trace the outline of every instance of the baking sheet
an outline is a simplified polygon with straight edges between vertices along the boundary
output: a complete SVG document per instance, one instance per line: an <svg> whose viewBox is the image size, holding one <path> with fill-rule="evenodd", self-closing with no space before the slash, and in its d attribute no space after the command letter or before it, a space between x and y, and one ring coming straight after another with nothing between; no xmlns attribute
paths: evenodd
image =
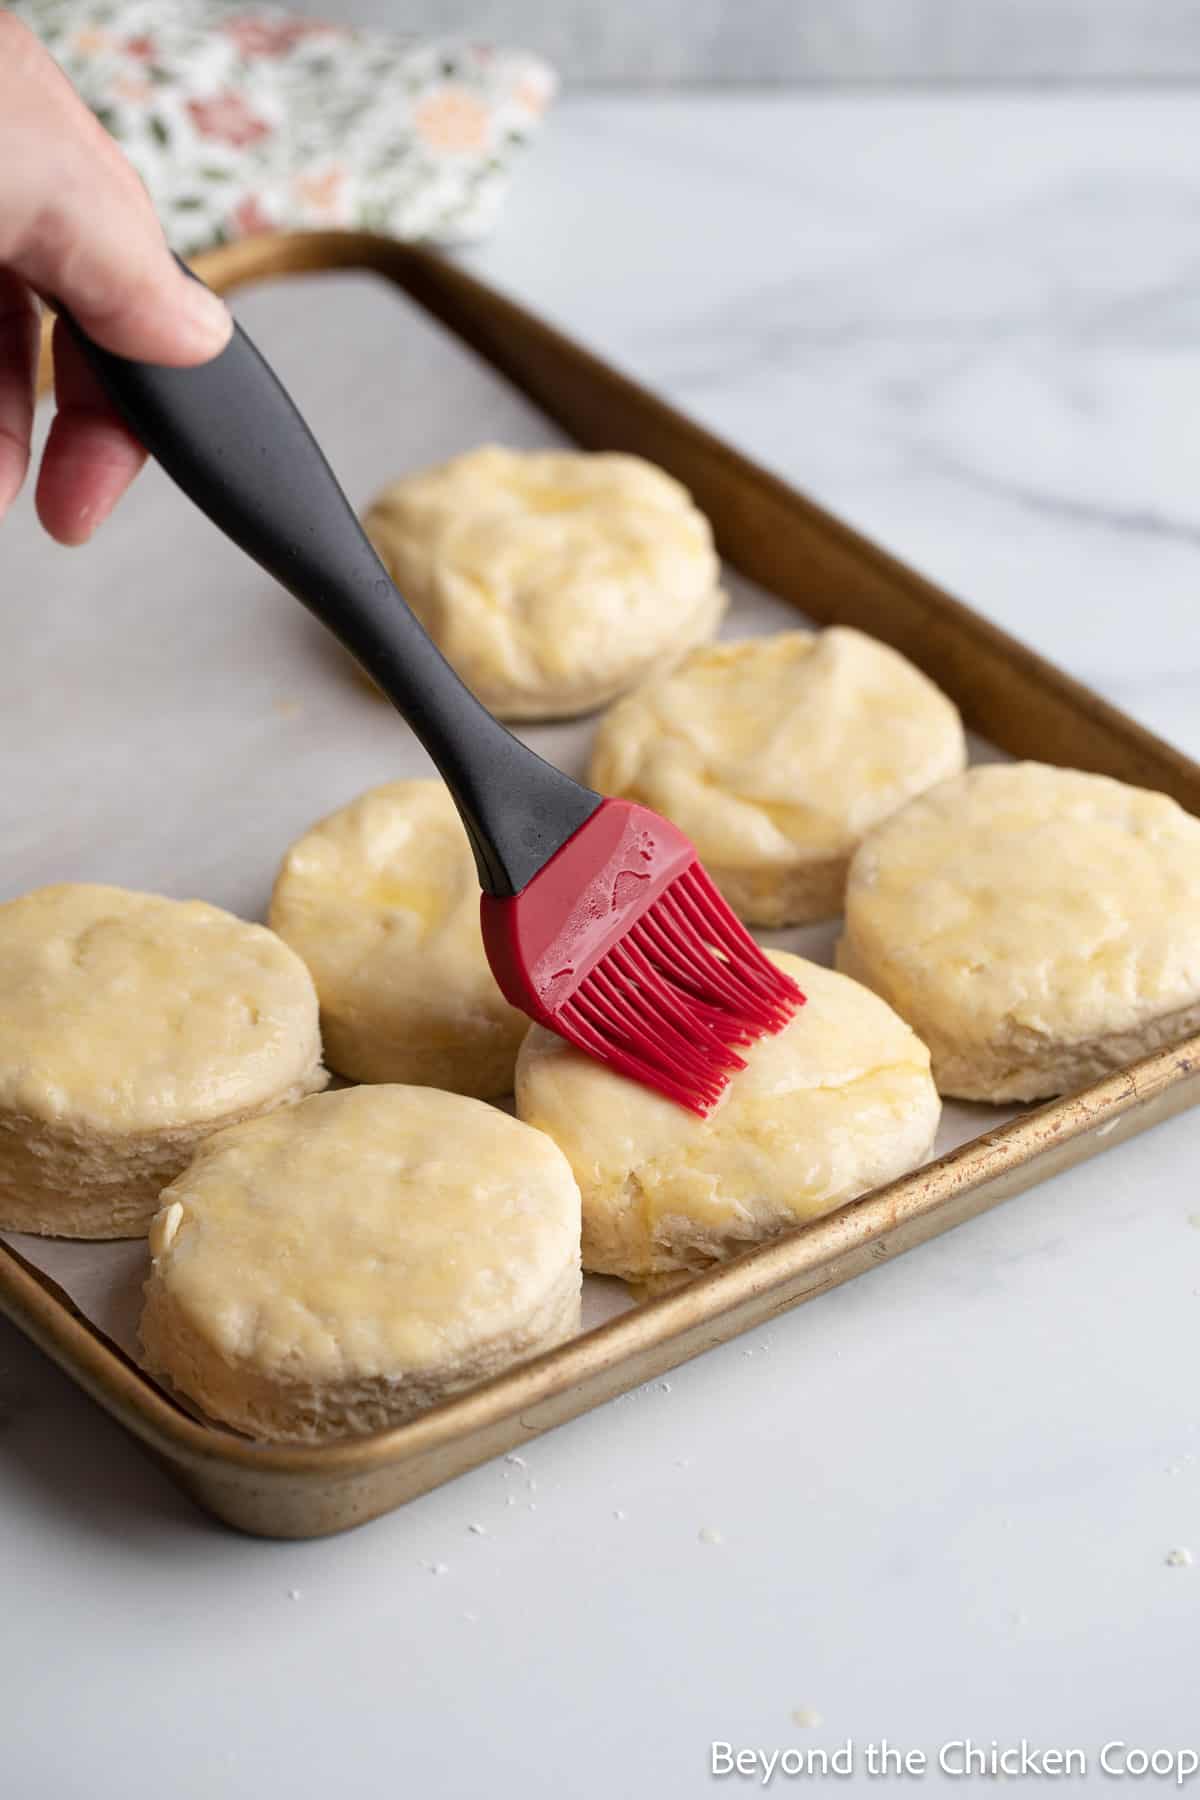
<svg viewBox="0 0 1200 1800"><path fill-rule="evenodd" d="M0 700L9 777L0 806L6 852L0 876L0 899L55 880L90 880L209 900L249 918L263 918L277 864L290 841L315 820L380 781L433 772L424 752L400 719L363 682L335 642L287 595L228 543L152 467L85 553L62 551L39 532L28 495L5 526L0 564ZM370 275L339 273L262 286L236 300L235 310L290 388L356 506L394 475L491 440L534 449L568 441L518 392L387 283ZM90 1245L7 1233L4 1240L61 1287L98 1330L132 1356L148 1254L145 1241ZM721 635L737 637L796 627L797 611L727 572L732 604ZM522 729L532 747L573 774L584 775L595 720ZM935 1153L940 1154L1013 1116L1013 1109L947 1104ZM589 1276L585 1281L585 1330L633 1304L622 1282ZM762 935L762 941L829 963L838 927L834 924ZM997 753L975 742L972 760L993 760Z"/></svg>

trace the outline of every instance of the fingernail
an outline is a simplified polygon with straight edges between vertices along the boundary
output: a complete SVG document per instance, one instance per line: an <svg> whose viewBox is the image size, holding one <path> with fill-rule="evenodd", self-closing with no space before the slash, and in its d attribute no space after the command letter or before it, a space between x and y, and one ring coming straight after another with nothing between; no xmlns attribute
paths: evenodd
<svg viewBox="0 0 1200 1800"><path fill-rule="evenodd" d="M232 332L232 318L223 301L209 289L188 277L183 281L180 312L181 323L191 344L199 351L214 355L224 348Z"/></svg>

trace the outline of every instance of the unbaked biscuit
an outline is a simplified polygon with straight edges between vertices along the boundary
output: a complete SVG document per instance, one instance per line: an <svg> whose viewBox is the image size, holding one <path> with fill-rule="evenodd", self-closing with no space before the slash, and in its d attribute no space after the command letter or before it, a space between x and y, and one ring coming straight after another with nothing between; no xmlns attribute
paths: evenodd
<svg viewBox="0 0 1200 1800"><path fill-rule="evenodd" d="M930 680L893 649L851 628L833 627L816 634L801 630L705 647L692 653L676 672L653 681L612 708L601 724L591 760L590 783L604 793L638 801L669 817L691 838L723 895L743 920L769 928L810 923L839 913L849 858L864 833L926 787L960 771L965 763L964 733L957 710Z"/></svg>
<svg viewBox="0 0 1200 1800"><path fill-rule="evenodd" d="M560 451L523 452L487 445L389 485L364 514L364 527L405 598L460 676L498 717L513 720L564 718L595 709L712 635L724 606L711 530L680 483L638 456Z"/></svg>
<svg viewBox="0 0 1200 1800"><path fill-rule="evenodd" d="M140 1332L145 1363L209 1414L255 1437L303 1442L380 1430L563 1340L578 1329L580 1311L580 1196L566 1159L547 1138L484 1103L428 1089L380 1085L324 1095L214 1137L165 1193L151 1232L152 1262Z"/></svg>
<svg viewBox="0 0 1200 1800"><path fill-rule="evenodd" d="M303 958L317 985L327 1061L335 1071L357 1081L426 1084L486 1099L511 1092L516 1053L529 1020L504 1000L487 963L480 930L478 878L465 831L441 780L401 780L369 791L313 827L285 854L268 911L271 927Z"/></svg>
<svg viewBox="0 0 1200 1800"><path fill-rule="evenodd" d="M583 1259L585 1268L643 1283L679 1270L698 1271L819 1216L919 1164L931 1150L941 1111L925 1049L908 1027L872 993L850 980L785 952L769 953L807 994L807 1003L780 1034L758 1039L714 1110L702 1119L595 1062L540 1026L532 1028L517 1061L517 1116L549 1135L564 1150L579 1183L583 1204Z"/></svg>
<svg viewBox="0 0 1200 1800"><path fill-rule="evenodd" d="M838 966L871 985L908 1020L932 1049L934 1075L942 1093L972 1100L1025 1102L1071 1091L1164 1044L1200 1030L1200 822L1167 797L1096 775L1029 763L978 767L915 801L866 840L852 863Z"/></svg>
<svg viewBox="0 0 1200 1800"><path fill-rule="evenodd" d="M44 888L0 906L0 1228L98 1240L144 1235L161 1192L210 1133L247 1117L286 1105L323 1086L316 993L303 963L273 933L205 903L177 901L107 886L67 884Z"/></svg>

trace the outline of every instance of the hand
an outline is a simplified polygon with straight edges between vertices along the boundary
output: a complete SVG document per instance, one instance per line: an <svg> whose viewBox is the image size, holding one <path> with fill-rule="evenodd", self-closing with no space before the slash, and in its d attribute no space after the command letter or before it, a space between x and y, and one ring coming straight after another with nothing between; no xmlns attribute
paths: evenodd
<svg viewBox="0 0 1200 1800"><path fill-rule="evenodd" d="M98 344L129 357L177 366L202 363L222 350L232 329L229 314L216 296L184 275L169 254L147 194L129 164L27 28L0 10L0 519L17 495L29 467L40 318L38 297L61 300ZM53 343L57 411L44 452L35 495L38 514L47 531L62 544L83 544L111 510L141 467L145 455L107 404L70 336L58 324Z"/></svg>

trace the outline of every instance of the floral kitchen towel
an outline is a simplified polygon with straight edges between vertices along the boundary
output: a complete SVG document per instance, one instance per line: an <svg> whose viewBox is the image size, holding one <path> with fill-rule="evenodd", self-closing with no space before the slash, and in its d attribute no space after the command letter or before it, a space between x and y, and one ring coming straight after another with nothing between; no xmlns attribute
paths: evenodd
<svg viewBox="0 0 1200 1800"><path fill-rule="evenodd" d="M213 0L16 0L11 9L34 30L145 180L172 247L183 255L265 229L360 227L402 237L460 243L488 231L502 203L513 164L529 141L556 86L553 72L535 56L473 44L416 42L299 18L273 7L238 8Z"/></svg>

